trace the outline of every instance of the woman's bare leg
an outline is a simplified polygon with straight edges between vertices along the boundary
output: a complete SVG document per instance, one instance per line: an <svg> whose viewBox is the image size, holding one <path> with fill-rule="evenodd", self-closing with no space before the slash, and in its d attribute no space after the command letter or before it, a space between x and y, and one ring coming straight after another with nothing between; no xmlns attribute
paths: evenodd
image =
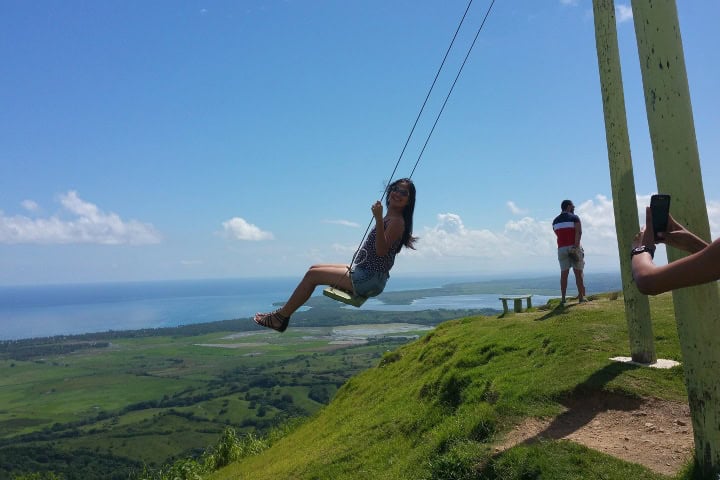
<svg viewBox="0 0 720 480"><path fill-rule="evenodd" d="M353 288L349 275L348 265L340 264L320 264L311 266L284 306L278 310L281 315L288 318L308 300L318 285L331 285L352 292Z"/></svg>

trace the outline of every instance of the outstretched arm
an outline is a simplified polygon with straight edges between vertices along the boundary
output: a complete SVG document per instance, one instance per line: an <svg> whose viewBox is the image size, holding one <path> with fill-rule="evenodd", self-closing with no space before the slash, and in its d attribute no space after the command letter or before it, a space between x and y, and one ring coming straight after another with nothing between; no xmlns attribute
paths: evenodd
<svg viewBox="0 0 720 480"><path fill-rule="evenodd" d="M667 232L659 232L657 235L659 239L658 241L690 253L696 253L708 246L708 243L697 236L680 224L670 215L668 217L668 227ZM652 222L651 210L650 212L650 221Z"/></svg>
<svg viewBox="0 0 720 480"><path fill-rule="evenodd" d="M669 231L661 236L661 240L670 245L693 254L663 266L655 266L649 253L644 253L634 256L632 260L632 269L633 277L639 289L642 293L654 295L671 290L697 285L720 279L720 239L709 245L704 241L671 218L669 225ZM646 226L636 236L632 246L646 245L650 246L655 244L651 212L647 207L646 212Z"/></svg>

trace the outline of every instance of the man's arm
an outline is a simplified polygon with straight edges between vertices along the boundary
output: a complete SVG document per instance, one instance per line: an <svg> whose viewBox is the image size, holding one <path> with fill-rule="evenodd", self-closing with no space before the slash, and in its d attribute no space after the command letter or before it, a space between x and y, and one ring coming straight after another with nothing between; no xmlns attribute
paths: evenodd
<svg viewBox="0 0 720 480"><path fill-rule="evenodd" d="M579 220L574 224L575 226L575 247L580 247L580 243L582 234L582 228L581 223Z"/></svg>

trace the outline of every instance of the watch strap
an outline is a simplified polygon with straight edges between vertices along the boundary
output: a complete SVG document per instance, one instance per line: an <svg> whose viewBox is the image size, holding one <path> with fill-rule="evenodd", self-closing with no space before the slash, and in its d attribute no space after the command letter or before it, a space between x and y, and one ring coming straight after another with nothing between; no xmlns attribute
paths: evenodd
<svg viewBox="0 0 720 480"><path fill-rule="evenodd" d="M656 247L653 245L650 246L646 245L642 245L632 249L631 253L631 257L635 257L633 256L646 252L650 254L652 259L654 259L654 254Z"/></svg>

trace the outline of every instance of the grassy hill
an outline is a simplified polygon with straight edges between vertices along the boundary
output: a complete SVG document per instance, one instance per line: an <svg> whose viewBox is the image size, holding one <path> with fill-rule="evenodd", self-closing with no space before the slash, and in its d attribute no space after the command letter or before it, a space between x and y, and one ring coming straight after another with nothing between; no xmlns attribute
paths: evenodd
<svg viewBox="0 0 720 480"><path fill-rule="evenodd" d="M504 479L656 479L667 478L638 465L625 462L567 441L545 441L519 445L498 454L496 447L506 432L529 417L550 417L601 392L627 399L654 398L686 403L682 366L667 370L643 368L610 361L609 357L630 355L622 297L603 295L584 305L572 304L563 308L554 304L530 312L500 317L472 317L446 322L418 340L385 355L376 366L352 378L338 392L330 404L259 453L232 464L208 477L214 480L246 478L255 480L302 479ZM656 351L659 358L681 360L670 294L651 299ZM679 478L692 478L688 470Z"/></svg>
<svg viewBox="0 0 720 480"><path fill-rule="evenodd" d="M465 310L444 310L417 312L374 312L342 309L326 298L328 306L313 307L314 315L300 315L292 329L282 335L256 326L249 318L177 327L0 342L0 480L13 479L23 474L47 476L29 478L47 480L54 474L65 480L125 480L140 477L176 460L197 457L220 438L229 425L239 435L264 435L293 417L308 417L324 406L347 379L375 365L385 352L398 347L443 321L481 312Z"/></svg>

